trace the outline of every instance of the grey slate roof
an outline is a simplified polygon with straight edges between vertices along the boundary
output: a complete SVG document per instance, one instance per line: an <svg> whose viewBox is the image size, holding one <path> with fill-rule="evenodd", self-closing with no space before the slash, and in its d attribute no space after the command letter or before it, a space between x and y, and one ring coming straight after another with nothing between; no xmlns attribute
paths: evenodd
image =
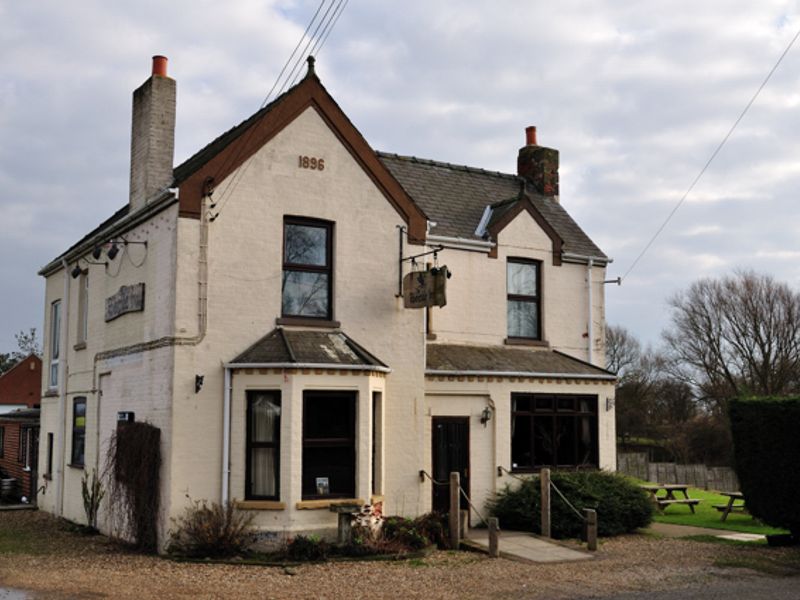
<svg viewBox="0 0 800 600"><path fill-rule="evenodd" d="M386 368L385 364L341 331L289 330L277 327L234 359L230 364L310 364L376 367Z"/></svg>
<svg viewBox="0 0 800 600"><path fill-rule="evenodd" d="M455 344L428 344L426 357L427 361L426 368L432 371L530 373L552 375L575 375L583 377L614 378L613 374L605 370L560 352L552 350L520 348L501 346L474 346Z"/></svg>
<svg viewBox="0 0 800 600"><path fill-rule="evenodd" d="M7 419L16 420L27 423L35 423L39 421L40 417L40 409L36 408L23 408L25 409L20 409L7 413L0 414L0 419Z"/></svg>
<svg viewBox="0 0 800 600"><path fill-rule="evenodd" d="M378 152L379 158L414 200L437 226L431 230L431 234L470 239L481 239L475 232L487 205L502 204L503 210L508 210L522 198L524 179L514 175L406 156ZM570 216L561 204L550 198L538 194L528 185L524 191L536 208L562 239L564 252L601 257L606 257ZM499 217L493 213L492 220L496 221Z"/></svg>

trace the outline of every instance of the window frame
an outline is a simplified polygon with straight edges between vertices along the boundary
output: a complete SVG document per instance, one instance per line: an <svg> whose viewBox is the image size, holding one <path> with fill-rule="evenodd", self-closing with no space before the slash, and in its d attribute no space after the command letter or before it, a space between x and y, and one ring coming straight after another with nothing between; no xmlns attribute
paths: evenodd
<svg viewBox="0 0 800 600"><path fill-rule="evenodd" d="M320 500L356 498L358 474L358 459L357 455L358 443L358 411L359 395L357 391L343 390L304 390L303 395L303 412L301 484L301 500ZM331 491L327 494L306 493L302 488L306 478L307 455L306 448L349 448L353 475L352 486L344 491ZM325 396L332 397L347 397L349 404L347 408L349 421L350 437L307 437L309 414L308 406L309 400Z"/></svg>
<svg viewBox="0 0 800 600"><path fill-rule="evenodd" d="M58 387L59 383L60 353L60 341L61 320L63 316L61 313L61 299L57 299L51 303L50 312L50 335L49 368L48 385L49 389L54 389Z"/></svg>
<svg viewBox="0 0 800 600"><path fill-rule="evenodd" d="M0 458L3 458L4 456L5 438L6 440L5 431L5 427L4 425L0 425Z"/></svg>
<svg viewBox="0 0 800 600"><path fill-rule="evenodd" d="M512 392L510 409L510 453L512 472L534 473L543 468L560 469L599 469L599 396L590 394L550 394L519 392ZM592 440L591 441L590 457L593 462L574 464L558 463L558 447L554 448L552 464L537 464L536 453L536 419L552 419L553 423L552 431L556 431L557 419L564 419L572 417L574 434L574 456L577 457L580 443L577 428L582 419L590 418ZM515 420L517 416L530 417L530 465L520 465L514 462L514 452ZM514 410L514 400L527 398L530 402L530 410ZM547 400L552 399L553 409L537 409L537 400ZM574 409L570 410L559 408L559 401L572 400ZM589 411L580 410L581 400L589 400Z"/></svg>
<svg viewBox="0 0 800 600"><path fill-rule="evenodd" d="M83 468L85 464L85 451L87 407L87 402L85 397L73 397L72 424L72 430L70 456L70 466L73 467ZM83 427L77 426L77 406L83 404ZM76 456L76 440L82 439L82 454L80 457Z"/></svg>
<svg viewBox="0 0 800 600"><path fill-rule="evenodd" d="M262 390L247 390L246 395L246 424L245 447L246 451L245 462L245 500L280 500L280 476L281 430L283 413L281 390L276 390L266 389ZM264 442L254 442L251 437L252 414L251 405L258 395L273 395L273 401L276 401L281 411L277 418L277 429L274 441ZM252 462L252 452L253 448L275 448L275 495L261 495L252 493L252 478L251 474Z"/></svg>
<svg viewBox="0 0 800 600"><path fill-rule="evenodd" d="M532 341L542 341L544 338L543 334L542 305L542 261L534 259L519 257L508 257L506 263L506 311L508 316L508 307L510 302L523 302L536 305L536 315L537 336L533 337L518 335L512 335L511 328L511 324L507 315L507 325L506 329L509 340ZM518 294L514 294L510 293L510 281L508 275L509 264L521 264L535 267L535 275L536 295Z"/></svg>
<svg viewBox="0 0 800 600"><path fill-rule="evenodd" d="M76 334L78 346L85 346L88 336L89 297L89 273L87 269L81 271L78 281L78 320Z"/></svg>
<svg viewBox="0 0 800 600"><path fill-rule="evenodd" d="M20 425L18 429L18 449L17 462L24 465L27 460L27 450L28 442L27 435L27 430Z"/></svg>
<svg viewBox="0 0 800 600"><path fill-rule="evenodd" d="M333 249L334 223L325 220L291 216L284 216L282 232L282 275L281 298L281 319L304 320L309 319L322 322L332 320L334 313L334 303L333 292L334 288ZM321 273L327 275L327 313L323 316L318 316L286 313L284 309L285 277L287 272ZM307 226L325 229L326 233L326 265L319 265L287 262L286 251L286 237L287 225Z"/></svg>

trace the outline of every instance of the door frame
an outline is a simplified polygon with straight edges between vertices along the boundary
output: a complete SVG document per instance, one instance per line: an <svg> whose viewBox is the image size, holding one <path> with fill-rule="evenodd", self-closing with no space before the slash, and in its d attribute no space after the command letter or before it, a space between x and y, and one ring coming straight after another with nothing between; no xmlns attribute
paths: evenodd
<svg viewBox="0 0 800 600"><path fill-rule="evenodd" d="M442 422L453 422L464 423L466 426L466 456L467 462L466 466L467 474L466 490L467 497L471 498L471 445L470 416L465 416L451 415L437 416L431 415L431 471L435 473L434 463L436 454L435 432L436 430L435 426L437 421ZM435 498L435 491L436 487L434 483L431 487L431 510L434 510ZM471 512L468 506L468 527L470 522ZM464 498L461 498L459 504L460 507ZM462 488L464 482L460 482ZM447 482L449 486L449 478Z"/></svg>

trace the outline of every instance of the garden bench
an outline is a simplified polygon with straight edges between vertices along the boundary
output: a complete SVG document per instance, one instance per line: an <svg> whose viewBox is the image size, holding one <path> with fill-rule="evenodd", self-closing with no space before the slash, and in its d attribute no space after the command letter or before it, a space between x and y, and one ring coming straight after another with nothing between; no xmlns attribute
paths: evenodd
<svg viewBox="0 0 800 600"><path fill-rule="evenodd" d="M650 484L640 486L651 494L654 502L661 513L666 507L673 504L679 504L688 505L692 513L695 513L695 505L699 504L701 500L689 498L688 493L688 485L684 484ZM678 492L682 493L684 497L680 499L674 495ZM659 491L663 491L667 493L662 496L657 495Z"/></svg>
<svg viewBox="0 0 800 600"><path fill-rule="evenodd" d="M720 492L721 495L728 497L728 502L725 504L713 505L713 508L723 513L721 517L721 521L725 521L730 513L736 511L746 512L747 511L743 494L740 492ZM741 504L736 504L736 500L741 500Z"/></svg>

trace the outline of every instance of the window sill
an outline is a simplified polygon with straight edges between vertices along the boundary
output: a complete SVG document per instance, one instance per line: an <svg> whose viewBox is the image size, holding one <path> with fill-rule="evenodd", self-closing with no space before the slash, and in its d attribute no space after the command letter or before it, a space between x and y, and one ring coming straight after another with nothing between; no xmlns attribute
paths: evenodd
<svg viewBox="0 0 800 600"><path fill-rule="evenodd" d="M542 340L538 340L526 338L520 338L508 337L504 340L504 344L509 345L514 345L536 347L540 347L549 348L550 346L549 342Z"/></svg>
<svg viewBox="0 0 800 600"><path fill-rule="evenodd" d="M276 319L276 325L298 326L313 327L338 329L341 325L339 321L320 319L305 317L281 317Z"/></svg>
<svg viewBox="0 0 800 600"><path fill-rule="evenodd" d="M80 470L84 470L84 465L82 464L68 464L67 466L74 469Z"/></svg>
<svg viewBox="0 0 800 600"><path fill-rule="evenodd" d="M244 501L237 501L235 504L237 509L246 510L272 510L274 511L286 509L286 505L284 502L263 500L246 500Z"/></svg>
<svg viewBox="0 0 800 600"><path fill-rule="evenodd" d="M328 509L332 506L340 505L357 504L362 506L367 503L362 499L350 498L332 498L334 499L320 500L304 500L296 503L296 509L301 510L319 510Z"/></svg>
<svg viewBox="0 0 800 600"><path fill-rule="evenodd" d="M49 388L43 395L43 397L58 397L59 394L57 388Z"/></svg>
<svg viewBox="0 0 800 600"><path fill-rule="evenodd" d="M73 347L73 351L78 351L86 349L87 346L85 341L77 343Z"/></svg>
<svg viewBox="0 0 800 600"><path fill-rule="evenodd" d="M370 504L374 505L375 504L381 503L385 500L383 495L371 495L370 500Z"/></svg>

